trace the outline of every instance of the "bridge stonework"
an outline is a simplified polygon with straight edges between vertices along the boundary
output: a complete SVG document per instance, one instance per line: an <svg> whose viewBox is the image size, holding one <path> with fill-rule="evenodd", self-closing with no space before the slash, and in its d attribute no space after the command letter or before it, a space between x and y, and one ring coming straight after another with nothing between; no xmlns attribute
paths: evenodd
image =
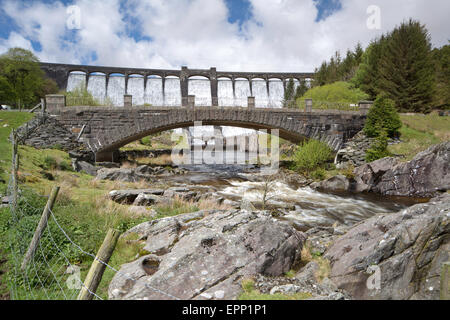
<svg viewBox="0 0 450 320"><path fill-rule="evenodd" d="M135 107L129 108L87 107L66 107L52 110L51 112L58 121L70 131L76 134L80 134L80 139L97 155L97 161L113 161L115 153L120 147L149 135L166 130L193 126L195 121L202 121L202 125L233 126L254 129L266 129L270 133L272 129L278 129L281 138L297 143L303 140L312 138L326 142L335 152L350 138L363 128L366 117L365 112L322 110L324 111L305 112L298 110L258 108L241 108L229 107L225 108L213 107L197 107L193 108L171 107Z"/></svg>

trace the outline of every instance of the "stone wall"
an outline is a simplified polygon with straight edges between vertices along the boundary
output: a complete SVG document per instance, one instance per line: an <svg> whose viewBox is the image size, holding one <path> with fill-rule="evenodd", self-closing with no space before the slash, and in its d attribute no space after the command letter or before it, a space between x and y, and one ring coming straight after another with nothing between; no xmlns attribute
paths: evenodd
<svg viewBox="0 0 450 320"><path fill-rule="evenodd" d="M333 111L304 112L297 110L257 108L250 110L246 108L227 108L199 107L194 109L182 108L154 108L144 107L122 108L90 107L66 107L55 111L54 116L67 130L75 134L79 134L83 130L81 137L91 150L98 152L111 152L131 142L154 133L176 128L193 126L194 122L201 121L203 125L215 125L234 126L252 129L279 129L279 134L281 138L297 143L308 138L314 138L325 142L335 151L339 150L342 144L361 130L367 115L357 112Z"/></svg>

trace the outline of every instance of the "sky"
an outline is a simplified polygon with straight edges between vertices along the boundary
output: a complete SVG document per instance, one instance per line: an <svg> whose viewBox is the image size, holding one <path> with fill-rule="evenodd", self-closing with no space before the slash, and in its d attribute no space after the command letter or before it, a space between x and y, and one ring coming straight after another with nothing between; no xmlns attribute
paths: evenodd
<svg viewBox="0 0 450 320"><path fill-rule="evenodd" d="M11 47L21 47L33 51L40 60L44 62L163 69L169 68L178 69L182 66L207 69L214 67L221 71L256 71L311 72L338 50L343 54L359 42L365 47L375 38L391 30L405 20L413 18L426 25L435 48L449 43L450 35L450 1L446 0L190 0L41 0L0 0L0 54L5 52Z"/></svg>

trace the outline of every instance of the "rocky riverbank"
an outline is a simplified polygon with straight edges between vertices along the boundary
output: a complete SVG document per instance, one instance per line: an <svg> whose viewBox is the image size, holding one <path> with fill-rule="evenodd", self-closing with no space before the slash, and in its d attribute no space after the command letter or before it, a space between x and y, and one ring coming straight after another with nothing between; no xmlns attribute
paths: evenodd
<svg viewBox="0 0 450 320"><path fill-rule="evenodd" d="M261 294L291 294L302 293L309 299L437 299L439 295L439 274L441 264L449 259L450 195L445 194L425 204L418 204L394 214L379 215L361 222L353 227L329 228L316 227L303 232L297 230L292 223L274 218L268 211L230 210L205 210L146 222L128 230L124 236L135 234L145 245L141 256L135 261L122 266L120 272L132 276L136 281L128 280L119 274L114 277L109 288L110 299L168 299L160 290L182 299L236 299L243 291L241 282L251 280L255 289ZM317 275L319 265L314 260L299 268L294 277L283 276L305 262L306 247L315 255L330 261L330 268L320 279ZM367 281L374 266L380 267L380 288L367 286Z"/></svg>
<svg viewBox="0 0 450 320"><path fill-rule="evenodd" d="M319 190L330 191L371 192L383 195L430 198L438 195L450 189L450 141L435 145L422 152L418 153L411 161L406 162L402 162L395 158L390 157L381 159L375 161L358 167L353 171L354 177L350 178L343 176L337 176L324 181L314 183L310 186Z"/></svg>

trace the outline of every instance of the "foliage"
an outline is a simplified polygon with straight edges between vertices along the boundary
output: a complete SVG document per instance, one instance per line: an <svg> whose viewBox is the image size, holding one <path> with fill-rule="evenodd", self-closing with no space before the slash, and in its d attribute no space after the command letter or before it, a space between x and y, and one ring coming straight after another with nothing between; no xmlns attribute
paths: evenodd
<svg viewBox="0 0 450 320"><path fill-rule="evenodd" d="M318 87L314 87L310 89L296 102L301 106L301 100L308 99L313 99L313 104L314 101L321 102L326 102L349 103L347 104L353 103L355 104L362 100L368 99L368 95L361 90L352 86L353 85L348 82L339 81L334 83L325 85Z"/></svg>
<svg viewBox="0 0 450 320"><path fill-rule="evenodd" d="M101 104L98 100L93 97L93 96L87 89L83 84L82 84L77 87L71 91L65 92L64 93L66 96L66 105L69 106L80 106L84 105L89 106L100 106Z"/></svg>
<svg viewBox="0 0 450 320"><path fill-rule="evenodd" d="M388 150L394 154L403 156L403 160L407 161L412 159L417 153L423 151L432 145L450 140L450 133L448 129L450 126L450 117L440 116L437 113L433 112L426 115L421 114L411 115L399 115L403 125L400 129L401 138L402 138L400 143L389 145Z"/></svg>
<svg viewBox="0 0 450 320"><path fill-rule="evenodd" d="M381 93L385 93L390 98L394 100L399 111L403 112L407 111L422 112L429 111L434 91L434 76L435 72L433 62L431 58L431 44L427 29L417 21L411 20L404 22L392 31L373 41L364 54L362 59L362 63L354 79L353 83L369 94L372 99Z"/></svg>
<svg viewBox="0 0 450 320"><path fill-rule="evenodd" d="M313 297L310 293L305 292L301 292L293 294L283 294L279 293L271 294L263 294L258 291L255 287L255 282L251 279L245 279L241 281L242 293L239 295L238 300L303 300Z"/></svg>
<svg viewBox="0 0 450 320"><path fill-rule="evenodd" d="M302 173L307 174L320 166L328 161L332 158L332 152L330 148L323 142L316 140L312 139L308 141L301 144L297 150L294 155L294 168Z"/></svg>
<svg viewBox="0 0 450 320"><path fill-rule="evenodd" d="M364 52L359 42L353 51L348 50L344 59L342 59L340 53L336 52L329 62L325 61L322 63L321 67L315 70L316 73L314 82L314 86L321 86L333 83L337 81L347 81L351 79L355 74L361 61L363 53Z"/></svg>
<svg viewBox="0 0 450 320"><path fill-rule="evenodd" d="M366 150L366 154L365 158L366 162L371 162L385 157L390 156L390 154L387 148L388 146L388 138L387 133L385 130L381 130L381 131L375 140L372 144L369 149Z"/></svg>
<svg viewBox="0 0 450 320"><path fill-rule="evenodd" d="M398 114L396 110L394 102L390 99L383 95L380 95L374 102L373 106L369 110L366 122L363 130L365 134L369 137L376 137L380 135L381 131L386 131L388 137L395 137L399 135L399 130L401 126L401 122Z"/></svg>
<svg viewBox="0 0 450 320"><path fill-rule="evenodd" d="M0 98L1 102L8 104L20 109L25 106L31 106L43 98L45 94L54 93L56 88L54 82L46 78L44 73L40 68L38 58L30 51L20 48L12 48L0 56Z"/></svg>
<svg viewBox="0 0 450 320"><path fill-rule="evenodd" d="M294 96L295 92L294 84L294 80L291 78L290 78L286 86L286 89L284 93L284 98L283 105L289 107L291 107L291 102Z"/></svg>
<svg viewBox="0 0 450 320"><path fill-rule="evenodd" d="M433 107L437 109L441 109L450 110L450 45L446 45L439 49L435 48L431 53L435 68L436 80L436 88L434 97L433 102Z"/></svg>

